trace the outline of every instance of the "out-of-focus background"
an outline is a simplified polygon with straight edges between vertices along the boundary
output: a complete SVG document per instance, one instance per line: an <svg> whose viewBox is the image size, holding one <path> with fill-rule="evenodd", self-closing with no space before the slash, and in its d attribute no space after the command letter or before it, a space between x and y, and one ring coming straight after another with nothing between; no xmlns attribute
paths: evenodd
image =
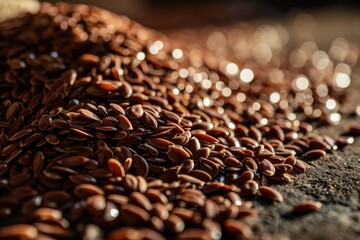
<svg viewBox="0 0 360 240"><path fill-rule="evenodd" d="M360 0L313 0L309 1L305 0L223 0L133 0L62 0L66 2L90 4L105 8L120 14L124 14L137 21L149 27L160 29L178 27L198 26L210 24L228 23L237 20L247 20L261 17L278 16L289 14L300 9L310 11L325 9L333 9L339 11L352 11L360 9ZM50 0L50 2L58 2L55 0Z"/></svg>

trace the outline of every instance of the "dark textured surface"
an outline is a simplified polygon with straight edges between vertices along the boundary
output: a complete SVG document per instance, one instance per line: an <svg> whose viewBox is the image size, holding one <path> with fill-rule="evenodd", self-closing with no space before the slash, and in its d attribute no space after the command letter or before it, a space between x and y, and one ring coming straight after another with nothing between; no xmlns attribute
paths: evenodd
<svg viewBox="0 0 360 240"><path fill-rule="evenodd" d="M255 202L259 211L259 220L257 228L256 228L258 239L348 239L357 239L360 235L360 205L359 201L360 193L360 170L359 166L360 156L360 141L356 141L352 146L348 146L342 151L337 151L321 159L310 162L311 168L304 174L298 175L293 182L285 185L274 185L284 196L285 200L284 203L267 205L262 202ZM298 217L291 216L289 213L290 207L304 200L314 200L322 202L323 206L319 212L313 213ZM322 129L327 133L331 128Z"/></svg>

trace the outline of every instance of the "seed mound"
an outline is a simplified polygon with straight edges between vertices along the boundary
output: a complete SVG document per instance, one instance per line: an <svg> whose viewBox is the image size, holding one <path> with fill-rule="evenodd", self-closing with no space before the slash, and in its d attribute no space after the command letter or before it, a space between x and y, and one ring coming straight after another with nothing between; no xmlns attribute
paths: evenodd
<svg viewBox="0 0 360 240"><path fill-rule="evenodd" d="M222 45L235 46L236 41L253 39L261 33L248 28L249 32L234 39L219 32L211 33L205 46L188 46L177 48L172 40L123 16L118 16L104 10L84 5L51 4L43 3L38 14L29 14L0 24L0 238L23 239L209 239L233 238L236 234L245 239L253 239L252 225L246 219L257 215L250 200L255 195L277 202L283 202L283 196L274 188L262 185L264 179L283 182L292 181L296 174L305 172L309 167L306 160L324 157L327 153L352 142L344 136L337 141L329 137L313 134L313 121L336 123L340 116L332 106L341 103L349 76L336 68L340 60L326 58L327 70L314 58L303 58L298 49L291 55L284 47L266 45L266 51L254 51L252 59L236 58L242 54L230 49L235 54L228 57L229 51L214 51ZM320 208L318 204L307 203L294 207L294 212L309 212ZM351 133L358 135L359 127L355 125L350 128ZM292 56L292 67L288 63L288 55ZM340 63L346 66L348 57ZM249 41L247 49L256 41Z"/></svg>

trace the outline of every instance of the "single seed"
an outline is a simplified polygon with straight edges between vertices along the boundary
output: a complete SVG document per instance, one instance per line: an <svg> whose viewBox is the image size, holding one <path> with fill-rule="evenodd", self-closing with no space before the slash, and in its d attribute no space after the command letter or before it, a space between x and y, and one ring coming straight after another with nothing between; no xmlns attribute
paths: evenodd
<svg viewBox="0 0 360 240"><path fill-rule="evenodd" d="M302 202L292 207L291 213L292 213L296 215L301 215L316 211L320 210L322 205L320 202L312 201L304 201L306 202Z"/></svg>
<svg viewBox="0 0 360 240"><path fill-rule="evenodd" d="M282 202L284 201L283 197L280 192L270 187L266 186L261 186L259 189L259 193L265 198L273 201Z"/></svg>

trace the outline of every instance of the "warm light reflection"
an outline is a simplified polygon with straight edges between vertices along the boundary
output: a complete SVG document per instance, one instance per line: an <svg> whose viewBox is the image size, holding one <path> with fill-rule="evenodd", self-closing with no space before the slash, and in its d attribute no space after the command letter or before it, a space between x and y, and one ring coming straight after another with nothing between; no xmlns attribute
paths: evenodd
<svg viewBox="0 0 360 240"><path fill-rule="evenodd" d="M140 61L144 60L145 58L145 54L143 52L139 52L138 54L137 52L136 58Z"/></svg>
<svg viewBox="0 0 360 240"><path fill-rule="evenodd" d="M326 52L322 51L316 51L312 56L312 62L313 64L317 69L322 70L326 69L330 64L330 60Z"/></svg>
<svg viewBox="0 0 360 240"><path fill-rule="evenodd" d="M340 88L347 88L350 84L351 81L349 76L347 74L343 73L338 73L334 75L335 79L335 85Z"/></svg>
<svg viewBox="0 0 360 240"><path fill-rule="evenodd" d="M206 89L210 89L212 85L212 82L208 79L204 79L201 83L202 88Z"/></svg>
<svg viewBox="0 0 360 240"><path fill-rule="evenodd" d="M196 75L195 73L193 77L194 81L194 82L198 83L202 81L202 75L200 73L196 73Z"/></svg>
<svg viewBox="0 0 360 240"><path fill-rule="evenodd" d="M356 110L356 114L360 116L360 106L357 106Z"/></svg>
<svg viewBox="0 0 360 240"><path fill-rule="evenodd" d="M254 76L254 74L252 70L248 68L243 69L240 73L240 78L243 82L248 83L249 83L253 80Z"/></svg>
<svg viewBox="0 0 360 240"><path fill-rule="evenodd" d="M188 76L188 71L185 69L180 69L179 72L179 76L182 78L187 78Z"/></svg>
<svg viewBox="0 0 360 240"><path fill-rule="evenodd" d="M233 76L237 74L239 70L238 66L234 63L228 63L226 67L226 73Z"/></svg>
<svg viewBox="0 0 360 240"><path fill-rule="evenodd" d="M243 93L238 93L236 97L237 101L242 102L244 102L246 99L246 95Z"/></svg>
<svg viewBox="0 0 360 240"><path fill-rule="evenodd" d="M310 84L308 79L304 76L300 76L296 78L293 82L293 88L298 91L302 91L308 88Z"/></svg>
<svg viewBox="0 0 360 240"><path fill-rule="evenodd" d="M210 98L207 97L203 99L204 106L205 106L207 107L211 105L211 101Z"/></svg>
<svg viewBox="0 0 360 240"><path fill-rule="evenodd" d="M276 103L280 101L280 94L277 92L273 92L272 94L271 92L269 99L271 103Z"/></svg>
<svg viewBox="0 0 360 240"><path fill-rule="evenodd" d="M158 40L154 42L154 46L156 46L158 50L162 50L164 45L162 41Z"/></svg>
<svg viewBox="0 0 360 240"><path fill-rule="evenodd" d="M172 53L173 58L177 59L181 59L183 57L183 53L182 50L178 49L174 49Z"/></svg>
<svg viewBox="0 0 360 240"><path fill-rule="evenodd" d="M226 87L222 89L222 94L224 97L228 97L231 96L232 92L232 90L228 87Z"/></svg>
<svg viewBox="0 0 360 240"><path fill-rule="evenodd" d="M335 109L337 104L335 100L333 99L328 99L326 102L326 108L330 110L334 110Z"/></svg>
<svg viewBox="0 0 360 240"><path fill-rule="evenodd" d="M149 48L149 52L154 55L158 54L159 50L157 46L155 45L150 45Z"/></svg>
<svg viewBox="0 0 360 240"><path fill-rule="evenodd" d="M330 121L334 124L339 124L339 123L341 119L341 115L338 113L331 113L329 117Z"/></svg>

